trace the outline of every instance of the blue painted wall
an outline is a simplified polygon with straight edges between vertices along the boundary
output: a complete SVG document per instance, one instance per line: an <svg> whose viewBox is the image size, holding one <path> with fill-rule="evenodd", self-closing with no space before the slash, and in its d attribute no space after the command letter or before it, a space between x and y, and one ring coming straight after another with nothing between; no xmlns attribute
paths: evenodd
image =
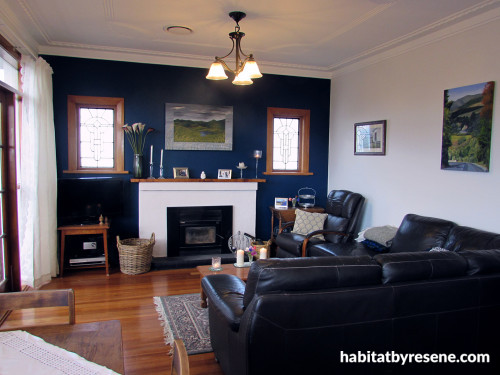
<svg viewBox="0 0 500 375"><path fill-rule="evenodd" d="M165 102L233 106L233 151L164 151L164 167L166 177L172 178L172 167L188 167L191 177L198 178L203 170L209 178L216 178L218 169L233 169L233 176L239 177L238 162L244 162L250 167L244 171L244 178L255 178L255 161L252 157L253 149L263 150L263 157L259 162L259 178L265 178L268 182L259 184L257 199L257 219L256 236L267 240L270 235L270 212L268 207L274 204L274 197L294 197L300 187L311 186L317 191L317 205L325 205L327 191L330 88L330 80L266 74L251 86L236 86L231 84L231 79L223 81L210 81L205 79L206 69L52 56L42 56L53 67L54 115L56 135L58 177L82 177L63 173L68 168L67 153L67 95L124 97L125 101L125 123L143 122L157 131L148 137L145 149L145 158L149 161L149 148L152 143L155 151L154 159L159 160L160 151L164 144ZM266 157L267 107L311 109L310 170L315 174L311 176L264 176ZM138 236L138 185L130 182L130 175L117 175L125 180L125 212L122 218L113 220L113 232L124 238ZM125 169L131 171L133 154L127 141L125 141ZM159 171L157 162L153 174L158 177Z"/></svg>

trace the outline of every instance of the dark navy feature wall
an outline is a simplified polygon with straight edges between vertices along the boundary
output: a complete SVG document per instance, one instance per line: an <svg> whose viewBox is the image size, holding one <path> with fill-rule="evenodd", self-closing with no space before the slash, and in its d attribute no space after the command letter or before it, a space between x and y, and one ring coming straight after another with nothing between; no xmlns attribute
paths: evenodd
<svg viewBox="0 0 500 375"><path fill-rule="evenodd" d="M182 67L100 60L52 56L42 56L53 68L54 116L56 136L58 178L83 177L64 173L68 166L67 117L67 95L123 97L125 102L125 123L142 122L156 131L148 136L144 152L145 161L149 162L150 144L154 147L154 176L158 178L160 151L164 146L165 128L165 103L207 104L205 105L233 106L233 151L182 151L164 150L164 174L168 179L173 177L172 167L188 167L190 176L197 179L204 170L208 178L217 178L217 169L232 169L234 178L239 178L240 172L236 167L240 161L249 166L244 172L243 178L255 178L255 160L252 156L254 149L263 150L263 157L259 162L259 178L264 178L268 181L260 184L257 196L257 215L256 236L265 240L270 239L271 223L269 206L273 206L275 197L293 197L301 187L313 187L317 192L316 205L325 205L327 192L330 89L330 80L267 74L250 86L234 86L230 79L223 81L210 81L205 79L208 69ZM266 160L267 107L310 109L311 113L310 138L310 170L313 176L264 176ZM124 216L113 223L113 231L123 238L138 236L138 187L136 183L130 183L130 175L113 175L125 179ZM131 172L133 153L127 140L125 140L125 169Z"/></svg>

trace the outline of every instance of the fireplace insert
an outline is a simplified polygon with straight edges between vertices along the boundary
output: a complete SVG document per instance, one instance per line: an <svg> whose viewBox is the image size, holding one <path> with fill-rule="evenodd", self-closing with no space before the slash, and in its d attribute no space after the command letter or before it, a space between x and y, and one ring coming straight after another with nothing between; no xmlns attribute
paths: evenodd
<svg viewBox="0 0 500 375"><path fill-rule="evenodd" d="M230 253L227 242L232 233L232 226L233 206L197 206L195 207L167 207L167 257L196 255L207 254L217 254Z"/></svg>

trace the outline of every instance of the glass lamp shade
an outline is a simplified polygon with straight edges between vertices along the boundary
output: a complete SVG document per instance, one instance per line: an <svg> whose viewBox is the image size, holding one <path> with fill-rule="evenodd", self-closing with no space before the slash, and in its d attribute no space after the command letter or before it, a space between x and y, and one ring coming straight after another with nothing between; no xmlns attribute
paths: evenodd
<svg viewBox="0 0 500 375"><path fill-rule="evenodd" d="M244 71L248 76L249 78L253 79L262 77L262 75L257 64L255 60L251 59L246 62L244 67Z"/></svg>
<svg viewBox="0 0 500 375"><path fill-rule="evenodd" d="M237 75L236 76L232 83L235 85L249 85L253 84L253 82L247 74L246 75L244 70Z"/></svg>
<svg viewBox="0 0 500 375"><path fill-rule="evenodd" d="M205 78L212 80L220 80L227 79L228 77L225 72L224 69L223 65L219 62L215 61L217 62L212 63L208 74Z"/></svg>

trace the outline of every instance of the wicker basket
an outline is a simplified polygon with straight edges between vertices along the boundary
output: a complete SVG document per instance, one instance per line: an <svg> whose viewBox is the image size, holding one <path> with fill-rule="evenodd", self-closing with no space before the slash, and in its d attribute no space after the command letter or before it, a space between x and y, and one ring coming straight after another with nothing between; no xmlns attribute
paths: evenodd
<svg viewBox="0 0 500 375"><path fill-rule="evenodd" d="M119 255L120 269L122 273L132 275L144 273L149 271L151 267L152 253L155 242L155 235L153 232L150 239L135 238L120 240L119 236L117 236L117 244Z"/></svg>
<svg viewBox="0 0 500 375"><path fill-rule="evenodd" d="M272 241L270 240L266 241L253 241L251 242L251 246L255 246L257 250L257 254L256 258L259 259L260 255L260 254L259 250L262 248L266 248L267 250L267 255L268 259L271 255L270 254Z"/></svg>

